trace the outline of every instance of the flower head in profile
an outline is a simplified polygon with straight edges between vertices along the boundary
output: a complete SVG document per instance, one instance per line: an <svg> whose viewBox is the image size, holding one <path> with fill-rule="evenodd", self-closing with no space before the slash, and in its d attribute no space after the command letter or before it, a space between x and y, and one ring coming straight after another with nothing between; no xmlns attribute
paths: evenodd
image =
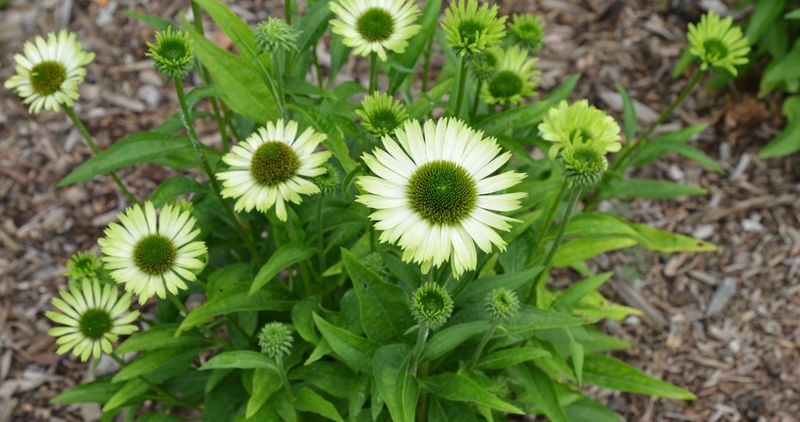
<svg viewBox="0 0 800 422"><path fill-rule="evenodd" d="M337 17L331 21L332 32L342 36L344 45L354 48L353 53L363 56L368 56L375 52L382 61L387 61L387 50L397 53L404 52L408 44L408 39L419 32L420 27L416 22L421 12L415 0L335 0L330 2L330 9Z"/></svg>
<svg viewBox="0 0 800 422"><path fill-rule="evenodd" d="M291 350L293 343L293 339L291 329L286 324L278 322L272 322L264 325L258 336L258 342L262 352L271 358L279 361L283 356L288 355Z"/></svg>
<svg viewBox="0 0 800 422"><path fill-rule="evenodd" d="M564 165L566 177L571 181L574 186L585 188L595 185L600 179L608 166L606 152L615 152L621 150L620 135L620 128L613 118L602 111L592 106L585 100L581 100L569 105L565 100L550 110L538 128L544 139L554 143L548 152L551 159L559 159Z"/></svg>
<svg viewBox="0 0 800 422"><path fill-rule="evenodd" d="M265 21L260 22L256 28L255 35L256 42L261 52L288 51L293 51L297 49L296 43L300 34L300 31L289 25L282 19L274 17L270 17Z"/></svg>
<svg viewBox="0 0 800 422"><path fill-rule="evenodd" d="M320 189L310 180L325 173L323 166L332 154L327 151L315 152L317 147L328 137L309 128L298 135L298 124L294 121L277 120L269 123L252 134L244 141L235 146L222 159L230 168L217 174L223 182L222 196L228 198L236 198L235 211L250 211L254 209L265 213L274 206L278 218L282 221L287 221L286 201L296 204L302 203L301 195L309 195L319 193Z"/></svg>
<svg viewBox="0 0 800 422"><path fill-rule="evenodd" d="M748 41L739 27L733 25L733 19L730 17L723 19L715 12L711 11L703 15L698 25L689 24L688 37L690 45L690 52L701 60L701 69L705 71L709 67L721 68L725 69L735 76L737 73L736 66L748 63L747 55L750 50Z"/></svg>
<svg viewBox="0 0 800 422"><path fill-rule="evenodd" d="M493 290L490 293L487 297L485 307L492 320L498 322L506 322L512 318L520 308L520 303L517 294L512 290L500 287Z"/></svg>
<svg viewBox="0 0 800 422"><path fill-rule="evenodd" d="M487 103L501 105L507 104L518 105L523 99L534 95L540 72L535 66L537 59L529 57L526 50L516 46L513 46L501 51L495 74L484 87L483 94Z"/></svg>
<svg viewBox="0 0 800 422"><path fill-rule="evenodd" d="M381 137L390 134L406 120L410 118L403 103L394 99L393 97L386 93L376 92L365 97L361 103L361 108L356 110L356 114L362 119L362 123L369 133L377 137Z"/></svg>
<svg viewBox="0 0 800 422"><path fill-rule="evenodd" d="M97 359L103 353L111 353L113 343L121 336L135 332L138 328L131 324L140 316L138 311L129 312L131 298L129 292L120 297L116 285L102 285L96 280L73 285L69 290L61 290L59 296L53 298L51 302L56 311L46 311L46 317L61 326L52 328L48 331L49 335L57 338L56 343L60 346L57 350L57 354L62 355L71 351L74 356L86 361L91 356Z"/></svg>
<svg viewBox="0 0 800 422"><path fill-rule="evenodd" d="M504 250L506 245L496 230L509 231L514 220L499 213L517 210L525 193L499 193L517 184L524 178L524 174L510 171L494 175L509 159L511 154L501 150L494 139L470 128L461 120L445 118L436 122L428 121L423 125L414 120L409 120L391 136L382 137L383 149L378 148L363 156L365 162L374 175L358 177L357 184L366 192L356 200L375 210L370 216L376 228L381 231L380 241L398 245L403 251L402 260L419 264L424 272L450 261L454 276L458 277L465 272L477 268L477 254L475 245L486 253L492 252L493 245Z"/></svg>
<svg viewBox="0 0 800 422"><path fill-rule="evenodd" d="M436 329L445 324L452 314L454 303L449 293L441 286L432 282L426 282L413 293L411 306L412 310L412 314L417 322L422 325L426 325L429 329Z"/></svg>
<svg viewBox="0 0 800 422"><path fill-rule="evenodd" d="M322 167L325 172L313 178L313 183L318 186L318 187L323 194L330 194L339 189L341 181L341 171L330 163L325 163Z"/></svg>
<svg viewBox="0 0 800 422"><path fill-rule="evenodd" d="M452 49L461 57L471 56L499 44L505 35L505 27L506 17L497 17L498 5L479 4L478 0L453 0L446 12L442 26Z"/></svg>
<svg viewBox="0 0 800 422"><path fill-rule="evenodd" d="M86 74L85 66L94 59L94 53L83 51L74 33L63 30L57 33L49 33L46 39L39 36L24 44L23 54L15 54L16 73L4 83L7 89L13 90L23 99L23 103L29 104L29 112L35 114L43 110L59 111L63 105L69 107L79 98L78 87L83 81Z"/></svg>
<svg viewBox="0 0 800 422"><path fill-rule="evenodd" d="M517 44L523 46L531 52L536 53L539 49L542 43L544 34L544 28L539 16L534 14L513 15L513 20L509 26L510 33L513 41Z"/></svg>
<svg viewBox="0 0 800 422"><path fill-rule="evenodd" d="M164 299L168 290L172 295L188 288L186 282L196 281L196 276L204 267L207 254L207 248L204 242L196 239L200 234L195 218L190 213L170 205L165 205L158 214L152 203L147 202L143 205L134 205L118 215L119 223L111 223L105 230L105 237L98 240L103 256L103 261L112 278L125 286L125 290L139 296L140 305L155 295Z"/></svg>
<svg viewBox="0 0 800 422"><path fill-rule="evenodd" d="M146 56L151 58L155 63L156 67L165 77L172 78L182 78L191 68L194 55L191 40L187 32L170 27L165 30L156 33L156 38L154 43L147 43L148 49Z"/></svg>
<svg viewBox="0 0 800 422"><path fill-rule="evenodd" d="M80 251L72 256L67 263L68 269L64 272L64 276L75 281L90 281L99 280L99 274L102 268L102 262L99 257L93 253L88 251Z"/></svg>

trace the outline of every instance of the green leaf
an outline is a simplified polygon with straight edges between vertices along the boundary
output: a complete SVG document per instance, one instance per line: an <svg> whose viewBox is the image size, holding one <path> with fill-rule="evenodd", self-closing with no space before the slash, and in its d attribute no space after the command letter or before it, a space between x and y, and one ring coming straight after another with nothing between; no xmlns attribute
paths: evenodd
<svg viewBox="0 0 800 422"><path fill-rule="evenodd" d="M584 361L584 349L582 345L573 338L568 329L566 329L569 339L569 350L571 359L572 367L574 371L576 380L577 380L578 384L582 384L582 376Z"/></svg>
<svg viewBox="0 0 800 422"><path fill-rule="evenodd" d="M762 158L769 158L785 156L800 151L800 119L796 119L789 122L785 129L773 139L760 151L759 156Z"/></svg>
<svg viewBox="0 0 800 422"><path fill-rule="evenodd" d="M199 370L226 369L268 369L274 371L278 371L275 362L264 354L259 352L246 350L240 350L238 351L227 351L214 356L200 367Z"/></svg>
<svg viewBox="0 0 800 422"><path fill-rule="evenodd" d="M425 2L421 17L418 22L422 28L409 41L405 51L394 59L400 66L413 69L424 51L437 26L439 16L441 7L441 0L430 0ZM388 78L390 82L388 92L393 94L403 83L410 73L400 71L393 67L388 71Z"/></svg>
<svg viewBox="0 0 800 422"><path fill-rule="evenodd" d="M267 401L273 393L277 391L281 388L282 384L280 376L274 370L265 368L256 368L253 373L251 394L246 407L246 418L249 419L258 412Z"/></svg>
<svg viewBox="0 0 800 422"><path fill-rule="evenodd" d="M585 397L572 403L565 407L566 413L570 421L613 422L623 422L623 418L618 414L603 405Z"/></svg>
<svg viewBox="0 0 800 422"><path fill-rule="evenodd" d="M202 185L193 180L183 176L174 176L162 182L161 182L155 192L151 195L150 200L156 208L159 208L173 200L179 196L192 193L205 192L206 190Z"/></svg>
<svg viewBox="0 0 800 422"><path fill-rule="evenodd" d="M118 384L112 384L110 375L91 382L77 385L58 395L50 401L53 404L63 405L81 403L103 403L109 400L122 386Z"/></svg>
<svg viewBox="0 0 800 422"><path fill-rule="evenodd" d="M623 102L623 131L626 137L627 142L633 142L637 129L637 122L634 104L625 88L620 84L616 85L617 90L621 97Z"/></svg>
<svg viewBox="0 0 800 422"><path fill-rule="evenodd" d="M797 41L790 52L783 57L774 61L764 72L761 84L762 86L761 90L765 92L765 86L773 86L783 82L794 80L800 78L800 41Z"/></svg>
<svg viewBox="0 0 800 422"><path fill-rule="evenodd" d="M800 20L800 9L797 9L790 12L789 12L784 15L784 19L791 20Z"/></svg>
<svg viewBox="0 0 800 422"><path fill-rule="evenodd" d="M466 323L450 326L434 334L427 343L420 359L421 362L432 360L443 356L457 347L472 337L479 334L485 333L489 327L488 321L474 321Z"/></svg>
<svg viewBox="0 0 800 422"><path fill-rule="evenodd" d="M616 198L621 199L650 198L663 199L683 196L704 195L708 192L705 188L660 180L636 179L624 179L610 182L607 188L601 191L601 196L603 199Z"/></svg>
<svg viewBox="0 0 800 422"><path fill-rule="evenodd" d="M248 294L252 295L257 292L269 282L281 271L293 265L308 259L314 255L314 250L302 244L296 243L290 243L280 247L271 255L269 259L261 268L254 279Z"/></svg>
<svg viewBox="0 0 800 422"><path fill-rule="evenodd" d="M759 1L752 16L744 34L751 44L757 43L765 32L776 23L783 11L785 6L785 0L772 0L768 1Z"/></svg>
<svg viewBox="0 0 800 422"><path fill-rule="evenodd" d="M302 411L314 413L338 422L344 422L344 420L339 413L333 404L315 392L307 388L302 388L297 393L294 403L296 409Z"/></svg>
<svg viewBox="0 0 800 422"><path fill-rule="evenodd" d="M272 91L264 82L264 78L268 75L261 75L257 69L246 59L222 49L190 28L188 31L192 38L195 51L199 59L208 70L222 93L222 100L234 111L260 123L264 123L281 117Z"/></svg>
<svg viewBox="0 0 800 422"><path fill-rule="evenodd" d="M503 287L512 290L514 290L531 282L541 273L541 267L536 267L515 273L510 273L494 276L480 278L468 284L457 296L456 301L462 304L474 303L484 300L487 294L496 288Z"/></svg>
<svg viewBox="0 0 800 422"><path fill-rule="evenodd" d="M455 373L443 373L438 375L427 377L420 380L420 385L433 394L448 400L469 402L488 407L505 413L524 414L524 411L513 405L504 401L487 391L474 381L468 377Z"/></svg>
<svg viewBox="0 0 800 422"><path fill-rule="evenodd" d="M704 252L717 250L716 246L712 243L696 239L680 234L663 231L644 224L632 224L631 226L638 232L641 245L648 249L664 252L679 252L683 251Z"/></svg>
<svg viewBox="0 0 800 422"><path fill-rule="evenodd" d="M370 373L370 364L376 344L345 329L333 325L315 313L313 315L315 323L325 339L334 351L341 359L345 363L354 370Z"/></svg>
<svg viewBox="0 0 800 422"><path fill-rule="evenodd" d="M570 310L585 296L591 292L595 291L613 275L613 272L608 272L593 276L573 284L557 296L553 303L553 308L565 310Z"/></svg>
<svg viewBox="0 0 800 422"><path fill-rule="evenodd" d="M257 46L255 40L255 35L252 29L229 9L226 5L217 0L193 0L210 15L215 22L233 42L245 58L251 61L257 60L259 55Z"/></svg>
<svg viewBox="0 0 800 422"><path fill-rule="evenodd" d="M686 46L679 57L676 61L673 69L671 75L673 79L676 79L685 73L686 70L695 62L696 58L691 52L690 46Z"/></svg>
<svg viewBox="0 0 800 422"><path fill-rule="evenodd" d="M297 42L298 49L295 57L295 61L301 55L306 54L312 45L316 44L320 37L324 34L328 27L328 22L333 15L329 6L329 0L319 0L314 2L303 17L298 27L302 30Z"/></svg>
<svg viewBox="0 0 800 422"><path fill-rule="evenodd" d="M177 324L158 324L144 331L131 336L116 348L115 352L121 355L134 352L151 351L151 350L171 348L181 348L185 349L194 348L207 344L207 341L202 337L196 334L185 334L179 337L176 337Z"/></svg>
<svg viewBox="0 0 800 422"><path fill-rule="evenodd" d="M514 348L506 349L491 353L481 358L477 365L477 368L487 370L495 370L507 368L529 361L552 356L547 350L535 347L520 347Z"/></svg>
<svg viewBox="0 0 800 422"><path fill-rule="evenodd" d="M506 327L506 330L511 333L523 333L531 331L579 326L585 324L583 320L574 316L550 309L542 309L532 305L523 305L518 313Z"/></svg>
<svg viewBox="0 0 800 422"><path fill-rule="evenodd" d="M80 165L63 179L59 182L58 186L66 186L83 181L119 168L135 164L152 163L179 168L198 164L196 155L188 138L160 133L145 132L126 136ZM179 157L178 161L173 159Z"/></svg>
<svg viewBox="0 0 800 422"><path fill-rule="evenodd" d="M413 323L413 319L409 311L409 305L407 296L404 290L397 286L387 283L378 275L365 266L350 252L342 249L342 259L347 272L351 279L359 304L361 324L367 337L371 340L381 343L396 341L402 341L403 334Z"/></svg>
<svg viewBox="0 0 800 422"><path fill-rule="evenodd" d="M419 387L409 371L409 347L403 343L384 346L376 350L372 363L374 382L389 410L392 420L400 422L414 422L419 392Z"/></svg>
<svg viewBox="0 0 800 422"><path fill-rule="evenodd" d="M527 396L550 421L555 422L568 422L567 416L559 402L552 379L544 372L538 368L527 365L519 365L509 369L510 375L526 389Z"/></svg>
<svg viewBox="0 0 800 422"><path fill-rule="evenodd" d="M103 412L108 412L121 407L126 404L141 400L140 397L148 391L149 387L144 382L137 378L135 378L127 382L106 401L102 408Z"/></svg>
<svg viewBox="0 0 800 422"><path fill-rule="evenodd" d="M187 350L179 347L180 348L172 348L156 350L146 353L140 356L135 360L129 363L118 372L112 379L112 383L115 383L128 380L167 368L171 367L182 361L186 360L188 356L194 357L198 350L194 349Z"/></svg>
<svg viewBox="0 0 800 422"><path fill-rule="evenodd" d="M278 298L274 292L261 290L253 294L248 293L249 287L245 282L215 295L212 299L193 310L182 322L178 331L182 332L202 324L216 316L223 315L235 312L268 310L275 311L286 311L292 308L293 302L282 297Z"/></svg>
<svg viewBox="0 0 800 422"><path fill-rule="evenodd" d="M565 267L571 264L588 259L596 255L612 250L622 249L634 246L638 243L634 238L620 236L618 237L607 236L609 237L591 238L584 238L571 241L565 243L560 246L553 259L552 264L555 267Z"/></svg>
<svg viewBox="0 0 800 422"><path fill-rule="evenodd" d="M143 22L157 30L162 31L175 26L171 21L152 15L144 13L131 9L122 12L123 15Z"/></svg>
<svg viewBox="0 0 800 422"><path fill-rule="evenodd" d="M661 380L650 377L641 371L615 358L603 355L589 355L585 357L584 368L584 382L601 387L628 392L646 394L653 396L687 400L692 400L697 397L688 391Z"/></svg>

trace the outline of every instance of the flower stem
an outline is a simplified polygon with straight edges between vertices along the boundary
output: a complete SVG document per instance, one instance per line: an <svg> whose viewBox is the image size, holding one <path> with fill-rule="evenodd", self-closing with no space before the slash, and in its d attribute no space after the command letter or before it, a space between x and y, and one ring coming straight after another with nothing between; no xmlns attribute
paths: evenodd
<svg viewBox="0 0 800 422"><path fill-rule="evenodd" d="M416 377L418 366L419 360L424 350L424 347L430 332L430 327L426 324L420 324L418 331L417 339L414 347L411 352L412 358L410 369L412 375Z"/></svg>
<svg viewBox="0 0 800 422"><path fill-rule="evenodd" d="M290 399L294 399L294 395L289 382L283 362L283 357L279 356L276 360L277 367L280 378L285 389Z"/></svg>
<svg viewBox="0 0 800 422"><path fill-rule="evenodd" d="M453 114L455 117L459 117L461 112L462 105L465 92L468 65L468 61L466 58L462 58L458 76L458 88L456 94L456 99L455 106Z"/></svg>
<svg viewBox="0 0 800 422"><path fill-rule="evenodd" d="M436 37L431 37L427 45L424 55L424 60L422 78L422 93L426 93L428 90L430 71L431 59L433 47L433 42Z"/></svg>
<svg viewBox="0 0 800 422"><path fill-rule="evenodd" d="M569 182L569 180L565 177L562 183L556 198L555 199L548 209L544 220L545 224L538 234L533 250L534 253L538 253L539 249L544 238L546 236L550 229L555 212L563 197L567 189Z"/></svg>
<svg viewBox="0 0 800 422"><path fill-rule="evenodd" d="M170 292L167 292L167 295L169 298L180 312L185 316L183 317L188 316L189 312L189 311L185 304L176 296Z"/></svg>
<svg viewBox="0 0 800 422"><path fill-rule="evenodd" d="M377 89L377 75L378 71L377 54L373 52L370 56L370 68L369 91L370 93L374 93Z"/></svg>
<svg viewBox="0 0 800 422"><path fill-rule="evenodd" d="M66 113L87 143L95 156L99 153L99 149L85 126L77 116L71 106L64 106ZM132 204L139 204L138 200L127 188L115 172L112 169L109 174L120 190Z"/></svg>
<svg viewBox="0 0 800 422"><path fill-rule="evenodd" d="M201 144L193 125L189 108L186 99L183 82L181 78L175 78L174 83L180 106L182 122L189 135L190 140L202 167L209 178L209 181L213 191L219 200L226 215L228 215L234 226L251 251L253 257L257 256L257 251L254 242L249 233L243 226L221 194L219 184L211 167L206 158L201 148Z"/></svg>
<svg viewBox="0 0 800 422"><path fill-rule="evenodd" d="M669 118L672 114L685 100L698 84L703 76L704 72L698 71L680 93L678 97L669 105L637 140L634 142L627 144L625 149L615 159L607 175L616 175L621 168L624 171L623 163L624 165L628 156L642 145L647 143L650 135L663 123Z"/></svg>
<svg viewBox="0 0 800 422"><path fill-rule="evenodd" d="M317 245L319 252L320 274L324 273L326 269L326 259L324 245L324 237L323 230L324 226L322 218L323 200L323 196L321 192L318 196L318 201L316 213L317 225L318 232L317 241Z"/></svg>
<svg viewBox="0 0 800 422"><path fill-rule="evenodd" d="M318 48L316 44L312 47L311 58L314 66L318 84L319 88L324 88L322 72L318 57Z"/></svg>
<svg viewBox="0 0 800 422"><path fill-rule="evenodd" d="M471 121L476 115L483 86L484 80L479 80L477 86L469 116Z"/></svg>
<svg viewBox="0 0 800 422"><path fill-rule="evenodd" d="M186 408L196 409L198 410L202 408L202 406L198 404L189 402L179 398L146 378L142 374L137 377L151 389L161 396L163 400L170 402L174 405ZM114 352L108 354L119 366L123 368L128 364Z"/></svg>
<svg viewBox="0 0 800 422"><path fill-rule="evenodd" d="M564 234L581 193L581 188L573 185L570 190L567 208L562 219L559 223L559 228L555 239L542 265L542 272L535 282L536 302L537 306L543 307L543 293L549 273L551 263L563 239Z"/></svg>
<svg viewBox="0 0 800 422"><path fill-rule="evenodd" d="M473 367L477 364L482 354L483 350L488 343L494 335L498 326L497 322L492 322L489 328L482 338L477 349L476 350L474 355L470 366Z"/></svg>

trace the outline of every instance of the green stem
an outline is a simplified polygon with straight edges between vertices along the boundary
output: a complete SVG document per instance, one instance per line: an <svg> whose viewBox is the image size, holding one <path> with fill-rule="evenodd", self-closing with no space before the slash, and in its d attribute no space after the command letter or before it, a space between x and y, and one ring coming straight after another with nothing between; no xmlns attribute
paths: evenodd
<svg viewBox="0 0 800 422"><path fill-rule="evenodd" d="M377 54L373 52L370 56L370 68L369 91L370 93L374 93L377 89L377 75L378 71Z"/></svg>
<svg viewBox="0 0 800 422"><path fill-rule="evenodd" d="M461 112L462 105L465 92L466 80L468 71L468 60L462 57L458 77L459 82L458 87L456 94L456 99L455 106L453 114L455 117L459 117Z"/></svg>
<svg viewBox="0 0 800 422"><path fill-rule="evenodd" d="M648 128L636 141L628 144L614 161L608 174L615 175L620 169L624 169L623 165L628 157L637 149L642 145L647 143L650 135L671 116L674 111L680 106L699 83L704 73L705 72L698 71L680 93L678 97L668 106Z"/></svg>
<svg viewBox="0 0 800 422"><path fill-rule="evenodd" d="M172 302L176 307L183 315L184 317L188 315L189 311L185 304L177 297L173 294L171 292L167 292L167 295Z"/></svg>
<svg viewBox="0 0 800 422"><path fill-rule="evenodd" d="M291 25L292 21L292 17L291 10L292 3L291 0L284 0L284 4L285 20L288 25Z"/></svg>
<svg viewBox="0 0 800 422"><path fill-rule="evenodd" d="M418 363L422 353L424 350L424 346L427 340L430 330L429 326L426 324L420 324L418 331L417 339L414 347L412 351L412 359L410 368L412 376L416 376L417 373Z"/></svg>
<svg viewBox="0 0 800 422"><path fill-rule="evenodd" d="M479 80L477 85L476 90L474 97L472 106L470 112L470 120L474 119L475 115L476 115L483 86L484 80Z"/></svg>
<svg viewBox="0 0 800 422"><path fill-rule="evenodd" d="M181 116L183 124L189 135L190 140L203 169L209 178L210 184L214 193L220 202L225 213L230 219L236 229L249 248L253 256L257 256L257 252L255 244L248 231L244 228L239 220L233 212L230 206L224 199L221 194L221 189L213 171L204 154L201 148L201 144L191 120L191 116L185 95L183 82L181 78L175 78L174 83L181 110Z"/></svg>
<svg viewBox="0 0 800 422"><path fill-rule="evenodd" d="M473 367L477 364L480 358L485 347L494 335L498 326L497 322L492 322L489 328L482 338L477 349L476 350L474 355L470 366Z"/></svg>
<svg viewBox="0 0 800 422"><path fill-rule="evenodd" d="M311 58L314 66L317 78L318 87L321 88L324 86L322 72L318 57L317 50L317 45L315 44L312 48L311 54Z"/></svg>
<svg viewBox="0 0 800 422"><path fill-rule="evenodd" d="M544 220L545 224L539 232L534 244L533 253L537 254L543 240L549 231L555 213L566 191L570 181L565 177L562 183L556 198L548 209Z"/></svg>
<svg viewBox="0 0 800 422"><path fill-rule="evenodd" d="M435 37L431 37L427 45L424 56L424 60L422 78L422 93L426 93L428 90L430 71L431 59L433 47L433 42Z"/></svg>
<svg viewBox="0 0 800 422"><path fill-rule="evenodd" d="M231 146L225 121L220 110L223 110L218 103L217 98L213 96L210 99L212 111L222 139L223 148L223 152L227 152ZM194 18L194 25L195 29L200 35L204 35L204 30L202 20L202 13L199 5L195 0L191 0L191 5ZM196 65L200 70L199 74L204 84L208 86L210 79L210 75L208 69L197 59Z"/></svg>
<svg viewBox="0 0 800 422"><path fill-rule="evenodd" d="M199 410L202 408L199 404L189 402L179 398L146 378L142 375L137 377L165 400L177 406ZM123 368L128 364L114 352L108 354L119 366Z"/></svg>
<svg viewBox="0 0 800 422"><path fill-rule="evenodd" d="M95 156L99 153L99 149L85 126L75 113L72 106L64 106L66 113L89 146ZM115 172L112 169L109 173L111 177L120 190L132 204L139 204L138 200L127 188Z"/></svg>
<svg viewBox="0 0 800 422"><path fill-rule="evenodd" d="M324 273L326 269L326 259L324 247L324 238L322 214L323 204L323 195L321 192L318 196L318 204L316 212L317 226L318 232L317 241L317 245L319 252L320 274Z"/></svg>
<svg viewBox="0 0 800 422"><path fill-rule="evenodd" d="M278 368L278 372L283 385L290 399L294 400L294 395L291 389L291 386L288 380L287 374L283 364L283 359L281 355L276 359L276 363Z"/></svg>
<svg viewBox="0 0 800 422"><path fill-rule="evenodd" d="M564 234L581 193L581 188L572 185L570 191L567 208L562 219L559 223L559 228L555 239L546 257L542 267L542 272L535 282L535 286L537 306L543 307L543 293L549 273L551 262L563 239Z"/></svg>

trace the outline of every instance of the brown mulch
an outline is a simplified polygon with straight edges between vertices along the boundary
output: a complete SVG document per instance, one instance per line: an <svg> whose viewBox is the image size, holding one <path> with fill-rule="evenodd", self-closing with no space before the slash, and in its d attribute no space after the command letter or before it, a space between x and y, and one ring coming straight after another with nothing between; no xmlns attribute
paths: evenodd
<svg viewBox="0 0 800 422"><path fill-rule="evenodd" d="M722 90L695 92L667 126L673 128L702 122L713 126L692 142L722 164L726 174L716 174L674 155L637 172L636 177L665 179L705 186L710 194L680 200L601 204L634 220L702 238L718 245L718 251L701 254L656 255L636 248L594 259L592 266L618 271L604 292L614 300L647 310L644 316L604 325L607 330L634 343L635 347L618 355L637 367L696 392L698 400L683 402L623 393L600 392L596 394L629 420L751 421L793 421L800 411L800 156L763 161L756 154L780 129L779 98L756 99L757 75L748 75ZM15 96L0 88L0 393L0 420L30 421L95 420L98 410L93 406L49 406L49 398L90 376L90 367L57 356L43 313L56 290L64 285L65 260L75 251L93 247L103 227L125 204L109 179L102 178L60 189L55 184L91 154L64 114L46 113L31 118ZM503 11L536 10L547 24L546 45L540 60L545 90L556 85L569 73L583 74L574 98L583 97L618 114L622 106L613 86L621 82L639 104L640 126L649 123L681 89L685 80L673 81L668 75L683 46L686 19L698 16L693 2L516 0L499 2ZM153 128L166 114L176 110L174 97L142 55L152 30L119 14L133 3L140 10L173 19L190 12L184 2L95 0L91 1L13 0L0 14L0 79L5 80L13 71L11 56L28 37L67 25L97 57L90 67L77 109L102 147L127 134ZM168 173L156 167L142 166L119 173L138 196L147 196ZM272 1L236 1L236 12L252 23L272 13ZM704 1L704 5L726 7L721 1Z"/></svg>

